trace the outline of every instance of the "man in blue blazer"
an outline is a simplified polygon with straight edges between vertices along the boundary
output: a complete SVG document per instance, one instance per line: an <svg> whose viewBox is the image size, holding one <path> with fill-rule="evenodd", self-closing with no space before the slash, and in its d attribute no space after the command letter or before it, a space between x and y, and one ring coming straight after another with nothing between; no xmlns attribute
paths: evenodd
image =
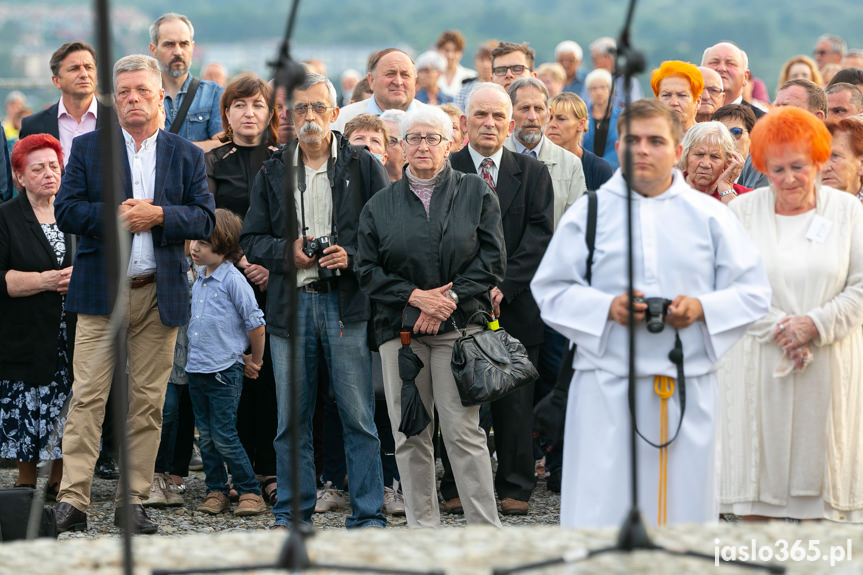
<svg viewBox="0 0 863 575"><path fill-rule="evenodd" d="M99 130L77 137L54 205L59 228L80 238L66 304L68 310L79 314L74 363L75 382L63 439L64 469L55 512L58 531L86 529L86 514L103 417L114 368L114 356L109 337L109 317L113 303L109 301L104 242L117 240L103 235L103 217L112 217L115 210L131 235L131 254L127 271L128 281L119 297L124 298L128 328L129 412L128 420L130 497L133 508L132 530L142 533L155 533L156 525L148 518L141 503L148 498L160 436L162 405L172 364L177 328L188 321L189 303L184 239L208 239L214 227L214 200L208 189L202 151L184 139L160 130L159 106L164 97L157 60L147 56L134 55L121 58L114 66L115 103L126 154L121 156L126 199L117 207L104 205Z"/></svg>

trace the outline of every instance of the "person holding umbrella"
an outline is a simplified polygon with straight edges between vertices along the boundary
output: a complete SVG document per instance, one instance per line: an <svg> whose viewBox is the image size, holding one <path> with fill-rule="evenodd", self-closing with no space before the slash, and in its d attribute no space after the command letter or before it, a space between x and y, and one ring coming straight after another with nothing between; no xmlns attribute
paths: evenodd
<svg viewBox="0 0 863 575"><path fill-rule="evenodd" d="M400 134L407 164L403 178L378 192L366 204L360 217L356 268L360 285L374 303L374 330L382 361L384 388L396 446L396 460L402 477L408 527L432 527L440 525L434 466L433 426L426 424L428 415L437 406L443 439L453 467L455 479L468 523L500 526L495 500L492 473L484 432L479 426L479 406L462 407L450 364L453 345L463 327L473 334L482 324L466 326L468 321L483 321L473 312L493 310L489 290L503 281L506 260L498 197L480 176L453 171L447 160L452 143L452 122L443 110L427 107L407 112L400 122ZM418 395L422 406L409 399Z"/></svg>

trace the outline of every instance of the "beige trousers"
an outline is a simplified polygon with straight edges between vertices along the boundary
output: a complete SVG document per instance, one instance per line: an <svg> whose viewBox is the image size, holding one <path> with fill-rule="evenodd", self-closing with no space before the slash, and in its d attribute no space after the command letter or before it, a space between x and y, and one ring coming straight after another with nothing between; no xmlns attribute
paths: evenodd
<svg viewBox="0 0 863 575"><path fill-rule="evenodd" d="M479 426L479 406L462 407L450 364L453 344L459 333L454 331L436 336L413 336L411 347L425 365L416 380L421 399L430 416L437 407L443 439L450 459L457 488L468 524L501 525L497 512L491 465L485 433ZM401 417L401 381L398 370L398 354L402 342L397 338L380 345L384 387L390 420L395 441L395 454L405 496L408 527L435 527L441 523L437 497L433 441L434 425L430 424L418 435L408 438L398 430Z"/></svg>
<svg viewBox="0 0 863 575"><path fill-rule="evenodd" d="M130 499L134 505L148 498L159 444L165 391L172 366L177 327L166 327L161 321L156 298L156 286L154 282L140 288L127 290L121 297L129 297L127 314L129 393L128 414L126 421L128 434ZM109 330L109 316L78 314L73 364L74 380L70 405L63 438L63 474L58 499L84 512L89 505L94 468L99 452L101 429L114 372L114 342L106 340ZM119 501L119 490L115 499Z"/></svg>

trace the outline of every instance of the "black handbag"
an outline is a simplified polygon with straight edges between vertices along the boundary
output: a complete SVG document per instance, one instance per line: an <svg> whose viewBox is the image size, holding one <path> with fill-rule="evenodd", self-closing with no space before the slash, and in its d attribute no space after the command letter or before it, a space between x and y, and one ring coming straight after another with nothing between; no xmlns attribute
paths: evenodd
<svg viewBox="0 0 863 575"><path fill-rule="evenodd" d="M18 487L0 489L0 542L5 542L26 539L28 524L35 489ZM57 537L53 508L43 506L39 510L41 514L38 537Z"/></svg>
<svg viewBox="0 0 863 575"><path fill-rule="evenodd" d="M536 381L539 377L538 371L529 359L524 345L501 328L493 329L489 327L471 334L467 334L467 328L471 320L478 315L487 317L494 323L493 318L483 310L473 314L465 323L465 328L460 330L461 336L454 342L451 363L452 370L463 406L472 406L502 398L523 386Z"/></svg>

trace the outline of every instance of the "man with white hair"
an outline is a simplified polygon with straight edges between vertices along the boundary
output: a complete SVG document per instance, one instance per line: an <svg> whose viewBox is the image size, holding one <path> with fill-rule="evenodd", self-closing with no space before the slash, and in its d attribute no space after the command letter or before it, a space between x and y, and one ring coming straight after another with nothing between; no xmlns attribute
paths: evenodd
<svg viewBox="0 0 863 575"><path fill-rule="evenodd" d="M468 134L468 145L450 157L453 169L468 173L479 174L497 194L500 202L502 222L507 258L507 266L504 281L492 290L493 305L503 327L525 345L530 359L536 366L544 334L544 327L538 309L529 289L529 285L553 232L554 202L553 184L547 168L539 160L505 149L504 144L514 127L511 98L498 83L480 83L468 98L467 114L461 118L462 129ZM491 404L498 464L495 484L503 515L526 514L530 497L535 483L532 432L533 387L532 383ZM444 499L448 501L458 496L456 492L442 484L441 489Z"/></svg>
<svg viewBox="0 0 863 575"><path fill-rule="evenodd" d="M386 110L393 109L408 111L425 104L415 99L417 78L417 69L411 57L404 51L394 48L388 48L377 52L369 58L367 78L373 92L372 97L345 106L331 124L331 129L342 132L346 123L358 115L364 113L379 115Z"/></svg>
<svg viewBox="0 0 863 575"><path fill-rule="evenodd" d="M847 48L844 40L840 36L829 34L823 34L817 39L813 52L819 71L829 64L841 64Z"/></svg>
<svg viewBox="0 0 863 575"><path fill-rule="evenodd" d="M165 130L184 137L206 151L222 144L215 136L222 131L220 101L223 88L214 82L195 78L190 74L191 60L194 49L194 27L186 16L175 13L166 13L156 19L150 27L149 54L158 60L164 90ZM191 98L191 102L186 105L186 98Z"/></svg>
<svg viewBox="0 0 863 575"><path fill-rule="evenodd" d="M563 67L566 73L566 80L562 91L575 93L580 95L584 90L583 78L578 73L579 68L583 60L583 52L581 47L577 42L566 40L559 43L554 50L555 61Z"/></svg>
<svg viewBox="0 0 863 575"><path fill-rule="evenodd" d="M318 379L317 369L320 352L326 358L330 384L343 426L346 462L353 514L345 520L348 528L386 525L382 510L384 489L380 453L380 444L374 421L374 396L371 359L366 332L371 310L368 297L359 289L353 263L357 248L357 230L360 212L367 199L389 183L383 166L363 146L353 146L330 127L339 115L335 88L325 76L309 73L293 94L292 115L299 140L264 163L255 182L240 241L249 262L265 266L270 273L266 315L276 385L278 428L275 440L278 498L273 510L277 527L291 525L291 471L289 372L291 338L296 338L299 351L296 358L300 385L300 504L301 521L309 524L317 501L312 425ZM296 209L289 209L284 200L285 162L292 161L297 184L295 194ZM283 214L296 213L299 237L288 237ZM286 290L296 290L297 306L293 310L285 299ZM290 266L296 269L296 284L285 286ZM292 246L293 260L285 265L285 246ZM296 313L297 332L290 334L291 314Z"/></svg>
<svg viewBox="0 0 863 575"><path fill-rule="evenodd" d="M590 51L594 69L603 69L614 75L617 50L616 41L610 37L601 37L590 43ZM617 76L614 81L612 98L613 106L623 108L625 104L624 81L623 76ZM643 93L637 78L633 76L630 83L631 91L631 102L644 98ZM587 103L589 110L591 106L586 84L584 91L581 95L583 100Z"/></svg>
<svg viewBox="0 0 863 575"><path fill-rule="evenodd" d="M743 99L743 92L751 76L746 52L733 43L729 42L721 42L705 49L703 54L701 65L712 69L721 76L725 93L723 105L734 104L741 104L749 106L758 119L766 113Z"/></svg>
<svg viewBox="0 0 863 575"><path fill-rule="evenodd" d="M714 112L724 105L724 85L721 77L714 69L704 66L697 67L701 73L704 80L704 87L701 98L701 102L696 115L696 122L710 121Z"/></svg>
<svg viewBox="0 0 863 575"><path fill-rule="evenodd" d="M452 102L453 98L445 93L439 85L439 79L446 70L447 62L445 57L436 50L430 50L420 54L416 61L418 91L415 96L416 100L425 104L438 105Z"/></svg>

